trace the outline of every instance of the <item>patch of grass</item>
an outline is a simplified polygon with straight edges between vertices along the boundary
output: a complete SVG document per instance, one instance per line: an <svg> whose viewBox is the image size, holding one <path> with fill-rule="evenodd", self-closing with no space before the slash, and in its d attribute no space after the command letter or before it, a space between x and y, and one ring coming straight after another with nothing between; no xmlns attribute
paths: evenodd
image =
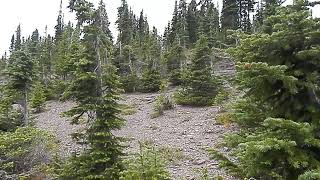
<svg viewBox="0 0 320 180"><path fill-rule="evenodd" d="M166 161L173 163L175 163L184 159L185 159L185 155L183 153L181 149L174 148L168 147L162 147L157 150L157 151L163 156Z"/></svg>
<svg viewBox="0 0 320 180"><path fill-rule="evenodd" d="M164 111L169 110L174 108L174 105L170 97L164 94L162 94L158 96L154 105L153 112L151 115L152 118L156 118L159 117L164 114Z"/></svg>
<svg viewBox="0 0 320 180"><path fill-rule="evenodd" d="M150 129L153 130L158 130L160 128L158 126L154 125L150 126Z"/></svg>
<svg viewBox="0 0 320 180"><path fill-rule="evenodd" d="M174 104L172 100L170 99L172 99L166 92L168 88L168 84L165 80L164 82L162 82L160 89L161 94L157 97L153 108L153 113L151 114L151 118L156 118L164 114L164 111L169 110L174 108Z"/></svg>
<svg viewBox="0 0 320 180"><path fill-rule="evenodd" d="M132 115L136 113L137 111L136 107L132 105L121 104L120 107L121 111L122 109L121 115L126 115L124 116L131 115Z"/></svg>
<svg viewBox="0 0 320 180"><path fill-rule="evenodd" d="M216 117L216 121L217 123L225 126L225 127L229 127L230 125L233 121L232 117L230 113L225 112L225 113L218 114Z"/></svg>
<svg viewBox="0 0 320 180"><path fill-rule="evenodd" d="M226 90L223 90L219 92L214 99L214 105L221 105L226 101L228 100L230 96L230 92Z"/></svg>

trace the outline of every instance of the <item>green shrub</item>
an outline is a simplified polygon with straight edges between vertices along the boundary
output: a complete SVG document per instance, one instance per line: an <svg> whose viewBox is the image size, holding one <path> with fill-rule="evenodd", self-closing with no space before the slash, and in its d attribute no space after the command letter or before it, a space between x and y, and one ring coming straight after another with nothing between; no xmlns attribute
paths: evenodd
<svg viewBox="0 0 320 180"><path fill-rule="evenodd" d="M174 108L174 105L171 99L168 95L164 94L162 94L158 96L155 103L153 108L153 112L152 117L155 118L160 116L163 115L164 111L169 110Z"/></svg>
<svg viewBox="0 0 320 180"><path fill-rule="evenodd" d="M232 122L233 122L232 115L228 113L220 113L222 114L218 114L216 117L216 122L225 126L225 127L229 127Z"/></svg>
<svg viewBox="0 0 320 180"><path fill-rule="evenodd" d="M18 104L14 105L15 93L9 89L4 86L0 88L0 132L3 131L7 132L8 131L14 131L15 129L23 124L23 108L22 110Z"/></svg>
<svg viewBox="0 0 320 180"><path fill-rule="evenodd" d="M122 176L121 176L120 180L169 180L169 174L166 168L166 165L164 160L156 151L154 147L152 147L140 144L140 152L134 156L128 159L127 162L126 170L122 172Z"/></svg>
<svg viewBox="0 0 320 180"><path fill-rule="evenodd" d="M230 92L226 90L221 90L216 96L214 100L214 104L216 105L220 105L227 100L228 100L229 96L230 96Z"/></svg>
<svg viewBox="0 0 320 180"><path fill-rule="evenodd" d="M172 84L172 85L177 86L181 84L182 82L181 73L182 73L180 69L177 69L173 71L169 74L169 79Z"/></svg>
<svg viewBox="0 0 320 180"><path fill-rule="evenodd" d="M317 170L311 171L309 171L307 172L300 176L299 176L298 180L319 180L320 178L320 169Z"/></svg>
<svg viewBox="0 0 320 180"><path fill-rule="evenodd" d="M121 104L119 107L119 109L123 110L121 112L122 115L132 115L136 113L137 111L136 107L135 107L132 105Z"/></svg>
<svg viewBox="0 0 320 180"><path fill-rule="evenodd" d="M162 81L160 88L160 91L161 93L157 98L154 105L153 109L152 118L155 118L160 116L163 115L164 111L169 110L174 108L174 104L171 99L171 98L167 93L168 86L168 82L166 81Z"/></svg>
<svg viewBox="0 0 320 180"><path fill-rule="evenodd" d="M53 136L43 131L33 128L28 127L26 128L19 128L13 132L4 133L0 134L0 169L4 170L7 175L21 175L26 176L31 175L32 171L36 168L42 165L50 163L53 153L55 153L56 145L55 145Z"/></svg>

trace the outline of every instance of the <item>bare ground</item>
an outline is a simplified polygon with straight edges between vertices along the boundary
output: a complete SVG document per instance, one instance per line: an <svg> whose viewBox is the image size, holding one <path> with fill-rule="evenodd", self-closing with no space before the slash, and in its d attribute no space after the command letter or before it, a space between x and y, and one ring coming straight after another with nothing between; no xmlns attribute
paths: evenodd
<svg viewBox="0 0 320 180"><path fill-rule="evenodd" d="M206 169L211 177L221 176L228 180L236 179L227 174L218 167L218 162L210 159L207 149L215 146L221 139L223 135L229 132L235 131L234 127L227 128L217 123L215 119L220 107L212 107L200 108L177 106L172 110L166 111L164 115L157 118L150 118L153 111L153 104L158 94L129 94L124 96L124 103L133 106L137 109L136 113L124 117L127 121L126 125L119 131L115 132L116 135L132 139L128 143L128 152L137 152L139 149L139 142L151 142L159 148L171 149L175 152L180 152L172 156L179 156L175 161L169 164L168 168L173 179L182 180L203 180L201 171ZM46 111L38 115L35 122L37 127L47 130L55 134L59 142L61 155L66 157L75 152L79 152L82 148L73 141L70 135L83 126L70 125L66 118L62 118L59 114L71 108L74 104L70 102L60 103L62 102L49 102L46 107ZM234 64L229 58L223 58L215 65L216 69L215 72L219 74L232 76L235 72L234 68Z"/></svg>
<svg viewBox="0 0 320 180"><path fill-rule="evenodd" d="M129 145L131 150L136 151L139 149L139 142L151 142L160 148L166 148L180 151L184 155L176 161L170 164L169 169L173 179L201 179L201 170L207 169L210 175L215 176L222 176L226 179L234 179L218 168L218 162L210 159L207 149L212 147L221 140L221 137L226 133L234 130L233 127L227 128L216 123L215 117L218 112L218 107L195 108L191 107L176 106L174 110L166 111L164 115L157 118L151 118L151 114L153 113L153 102L156 98L156 94L131 94L126 96L125 103L133 105L137 108L137 113L124 117L127 121L126 126L115 134L132 139Z"/></svg>
<svg viewBox="0 0 320 180"><path fill-rule="evenodd" d="M201 179L202 174L202 170L208 170L209 174L213 176L222 176L226 179L234 179L218 167L218 162L210 159L207 149L212 147L221 140L221 137L226 133L234 130L233 127L227 128L216 123L215 117L218 112L218 107L212 107L200 108L177 106L172 110L166 111L164 115L157 118L150 118L153 111L153 102L158 94L130 94L124 96L124 102L136 108L136 113L124 117L127 121L125 126L115 134L119 136L131 139L128 145L128 151L136 153L139 149L139 142L151 142L159 148L167 149L178 154L172 156L179 156L174 162L170 163L168 168L171 174L173 179ZM66 118L61 117L61 113L71 108L74 103L67 102L63 103L59 102L49 102L46 107L46 111L38 115L36 122L36 126L49 131L56 135L59 142L61 155L65 157L72 153L81 151L81 146L77 145L71 138L71 134L76 132L82 126L70 125Z"/></svg>

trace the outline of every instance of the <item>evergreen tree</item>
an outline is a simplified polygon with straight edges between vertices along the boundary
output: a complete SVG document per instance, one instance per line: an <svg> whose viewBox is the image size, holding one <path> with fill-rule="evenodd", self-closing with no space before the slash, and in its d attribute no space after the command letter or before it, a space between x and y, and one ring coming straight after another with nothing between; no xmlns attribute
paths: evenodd
<svg viewBox="0 0 320 180"><path fill-rule="evenodd" d="M264 26L269 26L263 32L247 36L242 39L240 46L235 48L230 51L239 62L238 77L239 84L245 95L234 107L233 118L243 128L241 132L230 136L226 139L226 143L233 151L238 160L236 164L230 162L224 163L237 172L239 176L261 179L294 179L310 177L313 172L319 172L320 166L320 160L319 119L320 115L319 86L319 65L318 56L320 52L319 29L319 20L311 17L306 1L302 0L291 6L278 8L274 16L270 16L266 21Z"/></svg>
<svg viewBox="0 0 320 180"><path fill-rule="evenodd" d="M65 80L69 79L72 74L73 69L74 71L72 57L77 55L79 50L80 33L79 27L78 29L74 29L71 24L70 21L64 28L63 32L59 41L55 41L54 54L53 60L54 68L54 73L60 77L60 79Z"/></svg>
<svg viewBox="0 0 320 180"><path fill-rule="evenodd" d="M58 16L57 21L57 25L55 27L55 41L57 42L61 39L64 29L63 13L62 8L62 0L61 0L60 5L59 13Z"/></svg>
<svg viewBox="0 0 320 180"><path fill-rule="evenodd" d="M118 18L116 22L119 33L118 41L120 50L120 55L121 53L121 48L125 46L130 44L132 39L132 21L130 17L130 14L129 7L126 0L121 0L121 5L118 9Z"/></svg>
<svg viewBox="0 0 320 180"><path fill-rule="evenodd" d="M239 28L239 20L238 7L237 0L224 0L221 14L221 25L223 30L225 31L228 29L230 29L235 30Z"/></svg>
<svg viewBox="0 0 320 180"><path fill-rule="evenodd" d="M197 32L199 28L198 19L198 15L197 4L196 0L192 0L189 5L188 8L186 19L187 23L187 28L189 40L190 44L192 44L196 43L197 39L198 39Z"/></svg>
<svg viewBox="0 0 320 180"><path fill-rule="evenodd" d="M0 86L0 133L3 132L9 132L13 131L18 127L23 125L23 116L21 113L14 109L12 105L14 104L15 96L16 96L15 91L10 88L7 84L4 84Z"/></svg>
<svg viewBox="0 0 320 180"><path fill-rule="evenodd" d="M15 50L20 50L21 48L22 41L21 40L21 28L20 23L17 28L16 33L14 47Z"/></svg>
<svg viewBox="0 0 320 180"><path fill-rule="evenodd" d="M181 74L184 68L185 68L186 58L185 51L183 47L179 44L176 42L175 42L169 52L166 53L165 56L168 74L170 82L174 85L180 85L181 83Z"/></svg>
<svg viewBox="0 0 320 180"><path fill-rule="evenodd" d="M52 68L54 49L54 44L53 37L50 36L52 35L46 35L41 43L41 48L40 57L38 61L37 68L38 69L37 71L39 75L42 82L44 82L45 87L48 87L48 85L50 78L52 74Z"/></svg>
<svg viewBox="0 0 320 180"><path fill-rule="evenodd" d="M71 10L77 12L78 24L83 27L83 38L81 41L84 47L81 54L81 58L76 61L76 70L74 74L75 77L70 86L66 94L77 102L77 105L65 114L73 118L73 122L77 123L80 117L87 113L89 126L84 135L82 140L89 145L89 149L79 156L74 158L65 168L60 178L65 179L119 179L122 166L120 158L121 152L121 146L119 143L119 139L112 134L112 130L119 129L124 122L119 116L120 111L118 105L119 98L118 93L119 82L114 69L110 68L104 69L102 65L102 61L101 52L109 47L110 41L106 41L110 35L104 33L102 26L103 18L101 11L101 7L95 10L92 4L84 0L71 0L69 6ZM91 22L83 24L80 22Z"/></svg>
<svg viewBox="0 0 320 180"><path fill-rule="evenodd" d="M141 82L141 91L144 92L148 92L148 93L152 92L156 92L160 90L161 82L161 77L160 72L154 69L147 69L147 71L146 69L142 75Z"/></svg>
<svg viewBox="0 0 320 180"><path fill-rule="evenodd" d="M30 106L35 109L35 112L39 112L41 111L46 100L45 93L43 85L39 82L36 82L32 90L32 92L30 100Z"/></svg>
<svg viewBox="0 0 320 180"><path fill-rule="evenodd" d="M30 57L23 51L17 50L12 53L9 60L9 66L8 64L7 74L9 78L9 85L10 89L14 90L18 93L22 100L21 104L23 107L24 112L24 116L23 120L25 125L28 125L29 122L28 117L28 95L30 87L32 82L33 72L33 63Z"/></svg>
<svg viewBox="0 0 320 180"><path fill-rule="evenodd" d="M12 53L14 51L15 45L15 37L13 33L11 40L11 43L9 49L10 52Z"/></svg>
<svg viewBox="0 0 320 180"><path fill-rule="evenodd" d="M177 102L178 104L187 105L204 106L209 105L213 103L213 99L217 93L218 85L213 75L213 72L211 68L210 50L208 46L208 40L203 36L201 36L197 43L194 56L192 60L192 63L189 69L189 71L185 78L183 79L182 88L176 95Z"/></svg>
<svg viewBox="0 0 320 180"><path fill-rule="evenodd" d="M252 0L238 0L239 18L239 25L241 29L245 32L251 32L252 25L251 22L250 17L250 13L253 12L254 5L254 1Z"/></svg>
<svg viewBox="0 0 320 180"><path fill-rule="evenodd" d="M145 43L145 51L144 49L146 61L145 59L146 66L143 70L141 81L141 85L140 87L141 91L146 92L155 92L159 91L161 83L160 67L161 55L161 47L160 38L158 35L157 29L153 26L153 31L149 35L146 42Z"/></svg>
<svg viewBox="0 0 320 180"><path fill-rule="evenodd" d="M276 9L278 7L285 1L283 0L261 0L255 15L254 20L256 30L261 30L263 23L264 19L265 20L270 16L275 15Z"/></svg>
<svg viewBox="0 0 320 180"><path fill-rule="evenodd" d="M186 0L180 0L179 3L178 14L179 18L178 23L178 32L179 41L184 48L186 48L188 43L188 38L189 40L187 29L187 5Z"/></svg>
<svg viewBox="0 0 320 180"><path fill-rule="evenodd" d="M28 52L30 56L30 57L34 63L38 63L40 56L40 38L38 30L36 29L32 34L30 39L25 43L27 45L25 45Z"/></svg>
<svg viewBox="0 0 320 180"><path fill-rule="evenodd" d="M209 43L209 47L212 48L213 46L217 46L217 42L220 37L219 38L220 32L220 26L219 11L211 1L203 1L206 3L202 5L200 13L201 15L200 20L199 34L201 34L207 37Z"/></svg>
<svg viewBox="0 0 320 180"><path fill-rule="evenodd" d="M144 42L146 37L148 36L145 34L149 32L146 32L147 27L145 26L148 26L146 20L145 22L145 17L143 13L143 9L140 13L140 15L138 23L139 40L139 44L141 48L143 42Z"/></svg>
<svg viewBox="0 0 320 180"><path fill-rule="evenodd" d="M178 31L179 15L178 6L178 2L179 1L175 0L175 5L174 9L173 16L170 27L170 31L168 35L168 40L169 44L173 44L174 42L178 37Z"/></svg>

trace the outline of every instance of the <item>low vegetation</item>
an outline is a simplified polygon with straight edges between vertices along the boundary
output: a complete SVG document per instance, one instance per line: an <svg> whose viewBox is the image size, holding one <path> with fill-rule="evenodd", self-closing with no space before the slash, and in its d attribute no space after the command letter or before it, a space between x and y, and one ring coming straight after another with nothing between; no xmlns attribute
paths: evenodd
<svg viewBox="0 0 320 180"><path fill-rule="evenodd" d="M127 160L126 165L127 166L125 171L123 171L120 179L123 180L149 179L165 180L169 180L170 178L169 174L166 168L166 164L164 159L163 158L160 153L159 154L155 148L155 147L148 145L140 143L140 152L137 154L131 157Z"/></svg>

